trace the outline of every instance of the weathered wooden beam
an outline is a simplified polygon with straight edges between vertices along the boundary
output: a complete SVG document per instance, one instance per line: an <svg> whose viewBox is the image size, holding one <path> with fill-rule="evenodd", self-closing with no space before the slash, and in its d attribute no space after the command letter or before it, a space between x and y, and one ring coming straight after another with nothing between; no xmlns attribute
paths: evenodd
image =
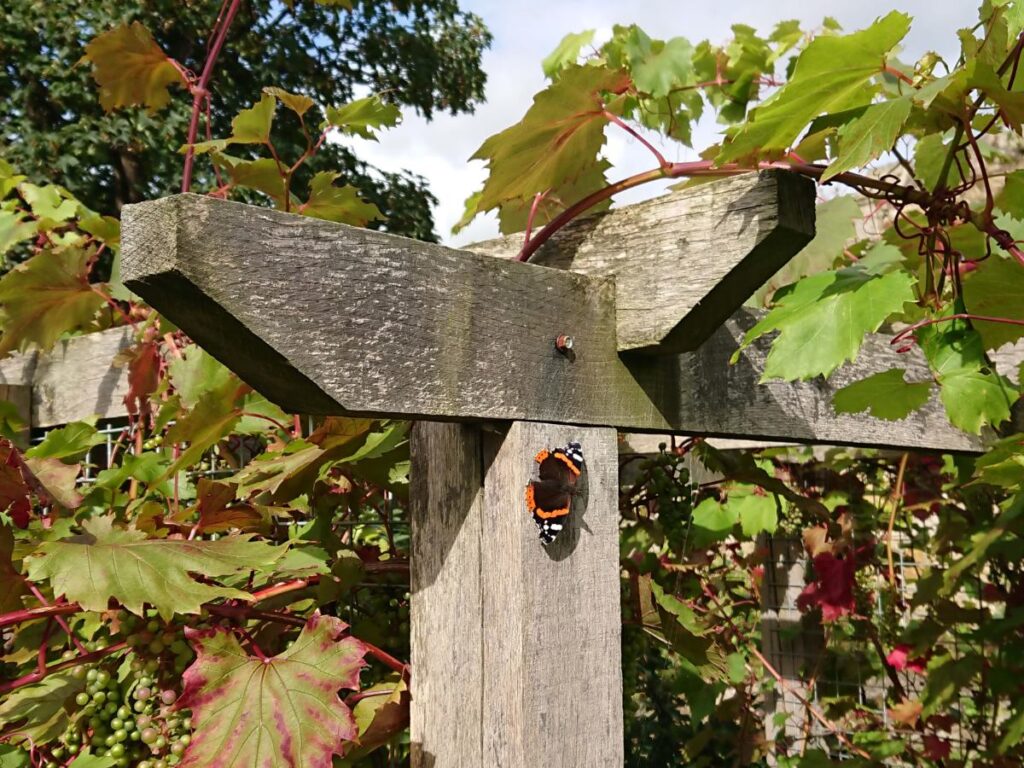
<svg viewBox="0 0 1024 768"><path fill-rule="evenodd" d="M860 377L895 367L908 368L910 380L931 380L920 353L896 354L883 335L870 336L856 362L828 381L758 384L769 345L765 339L745 350L735 366L728 361L757 315L740 309L694 352L663 356L617 353L613 281L473 254L384 234L214 199L183 195L124 208L123 271L127 283L256 389L292 412L373 414L441 420L524 420L756 439L973 451L981 442L950 427L937 398L906 420L894 423L860 415L835 415L830 402L836 388ZM574 356L559 354L554 343L560 333L574 336Z"/></svg>
<svg viewBox="0 0 1024 768"><path fill-rule="evenodd" d="M748 298L814 236L815 186L809 179L784 171L772 170L723 179L577 220L556 234L533 256L532 263L598 276L615 276L618 349L666 354L697 349ZM505 258L518 254L524 240L520 234L466 246L466 250Z"/></svg>
<svg viewBox="0 0 1024 768"><path fill-rule="evenodd" d="M95 416L101 418L118 418L128 415L123 400L128 388L126 367L119 367L113 362L117 354L132 343L132 328L122 327L74 337L58 342L50 352L35 351L12 355L0 361L0 384L31 387L31 426L37 428L48 428Z"/></svg>
<svg viewBox="0 0 1024 768"><path fill-rule="evenodd" d="M621 687L616 436L615 431L516 422L505 435L481 431L481 427L419 423L412 435L412 695L411 730L413 765L417 768L558 766L580 768L623 765L623 721ZM586 464L568 527L554 544L544 548L522 498L539 449L565 445L569 440L581 441Z"/></svg>

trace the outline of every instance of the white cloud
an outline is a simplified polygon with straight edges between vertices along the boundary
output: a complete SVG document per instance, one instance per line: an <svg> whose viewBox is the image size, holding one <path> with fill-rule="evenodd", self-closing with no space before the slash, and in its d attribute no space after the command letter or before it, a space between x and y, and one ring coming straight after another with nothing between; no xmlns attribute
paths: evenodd
<svg viewBox="0 0 1024 768"><path fill-rule="evenodd" d="M462 6L481 15L495 36L493 48L485 54L483 65L488 75L487 100L473 115L439 116L429 123L411 113L399 127L383 135L379 143L357 140L348 141L364 159L385 170L410 170L427 178L439 202L434 212L438 232L445 241L456 246L497 235L496 217L482 217L456 238L449 235L451 226L462 216L464 199L480 187L486 172L481 162L467 160L487 137L519 120L545 82L539 63L567 33L594 27L606 35L614 24L637 23L651 35L664 38L681 35L695 42L706 38L719 43L729 38L731 24L744 23L765 31L781 20L797 18L808 28L820 23L824 16L834 16L848 32L863 27L893 9L892 0L819 0L813 4L803 0L735 0L731 3L684 0L641 0L630 5L617 0L518 0L463 0ZM902 58L912 61L929 49L954 59L958 49L954 30L974 24L977 16L974 4L965 0L905 0L898 6L915 18ZM614 179L651 167L650 155L627 136L611 133L606 153L614 163ZM671 160L695 159L697 154L673 142L662 141L659 147ZM716 125L702 123L695 132L694 145L699 148L716 141ZM622 196L621 202L652 195L653 185Z"/></svg>

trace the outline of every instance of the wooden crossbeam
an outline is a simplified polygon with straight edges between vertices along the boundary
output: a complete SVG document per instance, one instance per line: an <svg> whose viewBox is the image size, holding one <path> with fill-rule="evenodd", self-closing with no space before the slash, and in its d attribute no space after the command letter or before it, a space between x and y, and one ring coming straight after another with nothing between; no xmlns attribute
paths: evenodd
<svg viewBox="0 0 1024 768"><path fill-rule="evenodd" d="M967 451L978 450L980 442L950 426L937 399L901 423L833 413L833 389L861 376L899 366L917 380L929 379L919 353L896 354L881 335L869 338L856 363L829 381L758 384L768 346L766 341L748 348L734 367L727 362L755 316L741 308L694 352L666 355L618 354L615 285L611 279L525 264L206 197L182 195L124 208L123 269L126 282L246 381L285 408L296 412L370 414L441 420L522 420L733 437ZM556 351L554 340L563 333L574 337L573 357Z"/></svg>

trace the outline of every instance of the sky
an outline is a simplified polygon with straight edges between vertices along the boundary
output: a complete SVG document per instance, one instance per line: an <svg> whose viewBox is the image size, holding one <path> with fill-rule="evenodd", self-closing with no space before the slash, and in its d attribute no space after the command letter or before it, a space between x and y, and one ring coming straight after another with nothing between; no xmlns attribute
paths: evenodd
<svg viewBox="0 0 1024 768"><path fill-rule="evenodd" d="M955 30L975 24L978 2L967 0L723 0L616 0L462 0L461 7L481 15L495 39L483 58L483 67L487 74L486 102L471 115L438 115L430 123L412 113L406 114L401 125L383 134L378 142L346 138L363 159L387 171L409 170L426 178L439 202L434 211L436 229L443 242L456 246L488 239L498 234L496 215L482 216L457 236L450 235L451 226L462 216L465 198L481 187L487 172L482 162L468 160L486 138L518 121L546 83L539 63L567 33L595 29L608 35L612 25L636 23L655 39L683 36L695 43L705 39L721 44L730 38L730 25L744 22L766 35L779 20L800 19L805 29L818 27L825 16L835 17L847 33L864 27L891 10L905 10L914 20L900 58L911 62L930 49L954 61L959 50ZM626 134L609 129L605 155L614 165L608 176L612 180L651 168L651 156ZM661 141L659 147L670 161L694 160L700 149L716 142L719 125L705 120L694 133L694 151L672 141ZM658 193L653 184L616 198L617 205Z"/></svg>

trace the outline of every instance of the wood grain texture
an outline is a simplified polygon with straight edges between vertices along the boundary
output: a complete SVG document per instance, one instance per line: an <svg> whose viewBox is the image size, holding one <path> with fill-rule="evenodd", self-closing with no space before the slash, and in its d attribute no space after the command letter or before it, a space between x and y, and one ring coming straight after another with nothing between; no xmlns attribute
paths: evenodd
<svg viewBox="0 0 1024 768"><path fill-rule="evenodd" d="M0 384L31 385L31 423L34 428L48 428L95 416L102 418L118 418L128 415L123 400L128 388L126 368L113 365L115 355L132 344L132 328L116 328L75 337L57 343L51 351L16 354L0 361Z"/></svg>
<svg viewBox="0 0 1024 768"><path fill-rule="evenodd" d="M543 765L577 768L622 765L623 733L621 694L616 432L608 430L515 422L505 436L473 426L421 422L413 429L411 489L412 537L412 695L411 730L413 765L419 768L476 768L483 765L513 768ZM524 489L531 478L538 449L564 445L571 440L581 441L586 462L582 490L575 500L570 527L547 549L539 542L536 527L525 506Z"/></svg>
<svg viewBox="0 0 1024 768"><path fill-rule="evenodd" d="M387 235L223 201L186 195L125 207L122 266L128 284L259 391L292 412L370 414L441 420L527 420L737 438L968 451L979 450L982 442L951 427L937 398L905 421L891 422L862 415L836 415L831 406L833 391L855 379L895 367L907 367L910 380L930 380L920 351L896 354L885 335L870 335L857 360L828 381L758 383L770 343L765 338L745 350L735 366L728 361L757 316L752 310L739 309L695 351L673 355L617 354L611 281L467 253ZM557 353L553 340L563 332L575 337L574 359Z"/></svg>
<svg viewBox="0 0 1024 768"><path fill-rule="evenodd" d="M618 349L663 354L696 349L750 296L813 237L815 184L807 178L776 170L744 175L704 184L577 220L553 236L535 255L531 262L596 276L615 276L616 286ZM512 235L468 246L465 250L512 259L522 247L522 235Z"/></svg>
<svg viewBox="0 0 1024 768"><path fill-rule="evenodd" d="M610 429L589 429L516 422L504 438L485 433L485 525L482 530L481 581L483 596L483 759L479 765L513 768L556 766L563 768L621 767L623 760L623 723L621 670L618 545L618 479L615 432ZM535 523L526 512L523 494L535 465L533 458L539 449L563 446L572 439L581 442L585 459L584 488L574 501L569 528L547 549L539 542Z"/></svg>
<svg viewBox="0 0 1024 768"><path fill-rule="evenodd" d="M411 432L410 508L412 528L411 567L411 705L410 716L412 763L414 768L476 768L481 767L483 662L480 556L483 503L480 430L477 426L418 422Z"/></svg>

